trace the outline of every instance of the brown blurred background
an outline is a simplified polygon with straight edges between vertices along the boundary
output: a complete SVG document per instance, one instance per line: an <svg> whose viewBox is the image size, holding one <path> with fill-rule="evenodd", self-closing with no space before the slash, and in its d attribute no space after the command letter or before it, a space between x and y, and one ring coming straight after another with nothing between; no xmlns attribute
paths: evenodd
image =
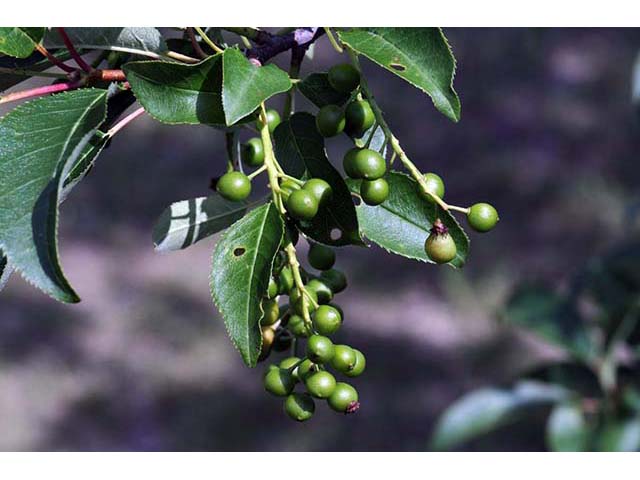
<svg viewBox="0 0 640 480"><path fill-rule="evenodd" d="M462 120L456 125L437 112L426 95L365 60L365 71L393 129L410 156L424 171L436 171L446 180L448 201L461 205L488 200L498 208L502 222L492 234L472 234L471 257L462 272L390 256L379 248L339 250L337 266L347 272L351 286L336 298L347 318L337 338L364 351L369 362L366 374L354 380L363 404L357 416L341 417L321 404L311 422L296 425L282 413L282 401L262 392L262 367L248 370L227 338L224 326L209 297L208 278L214 237L184 251L163 255L154 253L150 235L155 219L170 202L208 194L209 178L223 173L224 135L208 127L165 126L145 117L124 130L100 158L96 167L62 207L60 241L64 270L83 300L78 306L59 305L14 275L0 298L0 450L424 450L437 415L458 396L475 387L505 382L539 362L558 357L559 352L497 321L502 303L513 287L525 279L543 279L558 284L577 270L587 258L624 237L631 209L637 204L639 131L631 96L631 71L640 43L640 29L445 29L459 64L454 84L462 103ZM543 450L543 426L535 418L470 444L469 448L481 450ZM341 60L323 37L316 47L313 70L324 70ZM337 166L348 142L342 139L328 141L329 155Z"/></svg>

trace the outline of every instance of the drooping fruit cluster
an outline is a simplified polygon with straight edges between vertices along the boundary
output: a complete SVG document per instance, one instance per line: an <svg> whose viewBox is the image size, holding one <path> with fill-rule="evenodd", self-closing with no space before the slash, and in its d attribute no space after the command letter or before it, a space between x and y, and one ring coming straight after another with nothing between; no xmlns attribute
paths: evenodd
<svg viewBox="0 0 640 480"><path fill-rule="evenodd" d="M319 399L325 400L333 410L342 413L355 413L359 408L358 394L355 388L347 383L337 381L331 370L349 377L359 376L365 370L366 360L361 352L347 345L336 344L329 338L339 330L343 321L343 313L338 305L331 303L335 295L346 289L346 278L343 273L332 268L335 262L335 251L323 245L312 242L308 254L308 262L311 267L320 271L319 275L313 275L300 267L292 267L285 252L281 252L274 267L274 274L270 281L267 296L262 303L264 313L261 321L263 341L261 360L265 359L275 352L290 350L291 355L269 366L264 377L264 389L275 396L285 397L284 408L287 415L298 421L309 420L315 411L315 401ZM303 341L307 341L304 356L297 353ZM297 284L295 269L299 275L303 285ZM280 308L279 303L287 299L289 303ZM295 391L299 384L302 391Z"/></svg>

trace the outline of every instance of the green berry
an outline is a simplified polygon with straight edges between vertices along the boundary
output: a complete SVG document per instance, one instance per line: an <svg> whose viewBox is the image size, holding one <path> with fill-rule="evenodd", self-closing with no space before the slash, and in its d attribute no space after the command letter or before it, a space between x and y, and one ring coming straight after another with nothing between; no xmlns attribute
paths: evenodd
<svg viewBox="0 0 640 480"><path fill-rule="evenodd" d="M331 365L338 371L342 373L346 373L351 371L354 369L356 361L356 351L348 345L335 345L334 350L334 356L331 361Z"/></svg>
<svg viewBox="0 0 640 480"><path fill-rule="evenodd" d="M332 188L329 183L324 180L317 178L312 178L305 182L302 188L312 193L315 198L320 206L325 205L331 198L333 194Z"/></svg>
<svg viewBox="0 0 640 480"><path fill-rule="evenodd" d="M315 291L319 304L326 304L330 302L333 297L333 293L326 283L319 279L312 279L306 284L307 289Z"/></svg>
<svg viewBox="0 0 640 480"><path fill-rule="evenodd" d="M319 205L314 195L310 192L303 189L294 191L290 194L286 202L286 206L287 210L292 217L299 220L310 220L314 218L318 211Z"/></svg>
<svg viewBox="0 0 640 480"><path fill-rule="evenodd" d="M360 150L354 154L353 160L353 172L355 176L354 178L361 178L367 180L374 180L383 177L386 172L386 160L377 152L366 148Z"/></svg>
<svg viewBox="0 0 640 480"><path fill-rule="evenodd" d="M345 113L345 117L346 121L345 130L348 134L354 137L358 137L362 135L375 124L375 116L368 101L364 100L356 100L348 104Z"/></svg>
<svg viewBox="0 0 640 480"><path fill-rule="evenodd" d="M341 413L354 413L359 409L358 394L355 388L346 383L340 382L335 385L332 393L327 400L330 407L334 410Z"/></svg>
<svg viewBox="0 0 640 480"><path fill-rule="evenodd" d="M241 152L241 156L243 163L252 167L257 167L261 166L264 162L264 150L262 141L259 137L255 137L250 139L247 143L242 146Z"/></svg>
<svg viewBox="0 0 640 480"><path fill-rule="evenodd" d="M243 173L237 171L233 171L225 174L219 179L216 188L217 192L226 199L232 201L240 201L245 199L251 194L251 183L249 178Z"/></svg>
<svg viewBox="0 0 640 480"><path fill-rule="evenodd" d="M336 257L335 252L332 248L316 243L312 243L308 252L308 260L310 265L317 270L329 270L334 265Z"/></svg>
<svg viewBox="0 0 640 480"><path fill-rule="evenodd" d="M440 198L444 198L445 192L445 186L443 181L441 177L434 173L425 173L424 178L426 185L426 191ZM420 195L426 200L431 203L435 203L432 196L424 192L421 186L419 184L418 188Z"/></svg>
<svg viewBox="0 0 640 480"><path fill-rule="evenodd" d="M296 384L293 375L288 370L281 368L277 369L270 369L264 379L264 384L265 390L277 396L286 396L290 394Z"/></svg>
<svg viewBox="0 0 640 480"><path fill-rule="evenodd" d="M343 373L350 377L356 377L362 374L366 367L366 359L362 353L362 352L356 349L353 349L355 353L355 363L352 369Z"/></svg>
<svg viewBox="0 0 640 480"><path fill-rule="evenodd" d="M384 202L389 197L389 186L387 182L383 177L375 180L363 180L360 187L360 192L362 199L367 205L375 206Z"/></svg>
<svg viewBox="0 0 640 480"><path fill-rule="evenodd" d="M268 300L262 302L264 313L261 319L260 324L263 326L269 326L274 324L278 320L279 316L279 306L276 300Z"/></svg>
<svg viewBox="0 0 640 480"><path fill-rule="evenodd" d="M291 180L285 180L280 184L281 192L284 201L286 202L292 192L300 189L301 187L299 184Z"/></svg>
<svg viewBox="0 0 640 480"><path fill-rule="evenodd" d="M336 309L340 314L343 319L344 319L344 312L342 308L338 305L334 303L329 303L329 305Z"/></svg>
<svg viewBox="0 0 640 480"><path fill-rule="evenodd" d="M307 328L303 317L295 314L290 316L287 326L291 333L298 337L309 337L309 332Z"/></svg>
<svg viewBox="0 0 640 480"><path fill-rule="evenodd" d="M286 370L289 370L300 361L300 358L293 356L292 357L288 357L284 359L280 362L279 367ZM298 368L297 367L291 371L293 377L296 381L299 380L298 373Z"/></svg>
<svg viewBox="0 0 640 480"><path fill-rule="evenodd" d="M328 72L328 80L331 86L337 91L341 93L349 93L355 89L360 83L360 74L357 69L350 64L340 64L332 67Z"/></svg>
<svg viewBox="0 0 640 480"><path fill-rule="evenodd" d="M261 350L259 357L259 361L263 361L270 355L271 351L275 338L275 330L270 327L266 327L261 330L262 339L262 343Z"/></svg>
<svg viewBox="0 0 640 480"><path fill-rule="evenodd" d="M274 299L278 294L278 285L275 279L272 276L269 281L267 292L267 298L272 299Z"/></svg>
<svg viewBox="0 0 640 480"><path fill-rule="evenodd" d="M331 396L336 387L336 381L334 376L330 373L326 371L319 371L309 375L305 380L305 385L308 391L313 397L325 399Z"/></svg>
<svg viewBox="0 0 640 480"><path fill-rule="evenodd" d="M494 228L499 220L498 214L495 208L491 205L487 203L477 203L471 206L467 217L469 225L475 230L479 232L487 232Z"/></svg>
<svg viewBox="0 0 640 480"><path fill-rule="evenodd" d="M327 284L334 294L339 293L344 290L347 286L347 281L346 277L343 272L335 269L332 269L324 271L320 274L320 279Z"/></svg>
<svg viewBox="0 0 640 480"><path fill-rule="evenodd" d="M326 105L320 109L316 117L316 126L319 133L324 137L332 137L341 133L345 127L345 117L342 108L336 105Z"/></svg>
<svg viewBox="0 0 640 480"><path fill-rule="evenodd" d="M294 393L289 395L285 401L284 406L285 413L294 420L301 422L308 420L313 416L315 409L315 402L309 394L303 393Z"/></svg>
<svg viewBox="0 0 640 480"><path fill-rule="evenodd" d="M428 257L434 262L439 264L448 263L456 257L457 249L454 239L449 234L447 228L438 218L434 223L429 236L425 242L425 251Z"/></svg>
<svg viewBox="0 0 640 480"><path fill-rule="evenodd" d="M281 294L288 294L294 286L294 281L293 274L289 266L282 269L278 277L278 292Z"/></svg>
<svg viewBox="0 0 640 480"><path fill-rule="evenodd" d="M304 312L302 298L299 293L298 288L291 290L290 297L290 301L293 306L295 313L302 316ZM305 288L309 297L315 301L315 303L318 303L318 299L315 290ZM313 302L307 297L307 309L310 314L315 308Z"/></svg>
<svg viewBox="0 0 640 480"><path fill-rule="evenodd" d="M296 368L298 377L301 381L305 381L308 376L318 371L318 366L309 359L306 359Z"/></svg>
<svg viewBox="0 0 640 480"><path fill-rule="evenodd" d="M330 335L336 332L341 325L342 319L337 309L327 305L320 305L316 311L313 318L313 325L316 331L322 335Z"/></svg>
<svg viewBox="0 0 640 480"><path fill-rule="evenodd" d="M309 359L316 363L329 363L334 355L334 346L331 340L324 336L315 334L309 337L307 345L307 355Z"/></svg>
<svg viewBox="0 0 640 480"><path fill-rule="evenodd" d="M281 118L278 112L274 109L270 109L266 111L268 128L269 132L273 133L276 128L281 122ZM256 126L259 132L263 126L262 120L259 118L256 123Z"/></svg>
<svg viewBox="0 0 640 480"><path fill-rule="evenodd" d="M347 176L351 178L358 178L356 174L355 165L355 158L356 154L361 150L355 147L347 151L343 158L343 168Z"/></svg>

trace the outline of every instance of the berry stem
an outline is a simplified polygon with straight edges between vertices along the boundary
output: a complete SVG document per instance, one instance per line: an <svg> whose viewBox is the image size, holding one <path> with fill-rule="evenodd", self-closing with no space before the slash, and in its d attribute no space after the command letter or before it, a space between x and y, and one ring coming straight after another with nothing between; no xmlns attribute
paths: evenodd
<svg viewBox="0 0 640 480"><path fill-rule="evenodd" d="M84 81L75 81L73 82L64 82L35 88L11 93L4 96L0 96L0 104L42 96L75 89L84 85Z"/></svg>
<svg viewBox="0 0 640 480"><path fill-rule="evenodd" d="M330 29L330 27L323 27L326 34L332 46L336 51L337 53L342 54L344 51L334 36Z"/></svg>
<svg viewBox="0 0 640 480"><path fill-rule="evenodd" d="M451 210L460 212L465 214L465 215L469 213L470 209L470 208L461 207L453 205L448 205L448 209Z"/></svg>
<svg viewBox="0 0 640 480"><path fill-rule="evenodd" d="M304 185L304 181L301 180L297 178L291 176L284 173L279 173L278 176L285 179L290 180L301 186Z"/></svg>
<svg viewBox="0 0 640 480"><path fill-rule="evenodd" d="M106 136L112 137L131 122L145 113L145 109L141 107L136 110L128 115L117 123L107 131Z"/></svg>
<svg viewBox="0 0 640 480"><path fill-rule="evenodd" d="M62 61L49 52L42 44L37 44L36 49L40 54L44 56L54 65L58 67L67 73L71 73L76 70L72 67L67 65Z"/></svg>
<svg viewBox="0 0 640 480"><path fill-rule="evenodd" d="M88 64L83 59L76 49L68 35L63 27L57 27L58 32L71 56L78 66L83 70L88 73L92 71L92 67Z"/></svg>
<svg viewBox="0 0 640 480"><path fill-rule="evenodd" d="M300 265L296 254L296 250L293 244L290 241L285 248L289 265L293 275L295 285L300 295L302 303L302 310L305 323L310 332L312 329L312 324L308 309L308 302L311 302L317 309L318 305L311 297L306 290L300 272Z"/></svg>
<svg viewBox="0 0 640 480"><path fill-rule="evenodd" d="M267 170L267 166L265 165L261 166L261 167L250 174L249 173L248 177L250 180L254 178L263 172Z"/></svg>
<svg viewBox="0 0 640 480"><path fill-rule="evenodd" d="M285 210L278 181L279 167L274 152L269 131L266 110L264 102L262 102L260 112L262 127L260 131L262 141L265 154L265 166L267 170L269 180L269 184L272 191L273 200L280 213L284 215Z"/></svg>
<svg viewBox="0 0 640 480"><path fill-rule="evenodd" d="M199 58L203 59L208 58L206 54L202 49L200 45L197 40L193 27L187 27L187 33L190 39L194 51Z"/></svg>
<svg viewBox="0 0 640 480"><path fill-rule="evenodd" d="M206 43L217 53L222 53L224 50L215 44L208 36L200 27L193 27L203 40Z"/></svg>

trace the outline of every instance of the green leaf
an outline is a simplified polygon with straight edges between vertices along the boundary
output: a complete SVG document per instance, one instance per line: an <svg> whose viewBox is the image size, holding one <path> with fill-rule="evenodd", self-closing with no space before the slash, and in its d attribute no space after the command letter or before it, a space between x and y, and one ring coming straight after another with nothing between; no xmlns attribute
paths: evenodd
<svg viewBox="0 0 640 480"><path fill-rule="evenodd" d="M276 94L288 91L292 85L287 73L272 64L259 67L254 65L238 50L234 48L227 48L223 54L223 105L227 126L232 125L253 112L259 107L261 103Z"/></svg>
<svg viewBox="0 0 640 480"><path fill-rule="evenodd" d="M348 188L340 174L327 159L323 138L317 131L314 117L306 112L295 113L289 120L281 123L274 131L275 153L284 171L289 175L300 178L305 176L323 179L331 185L333 192L331 200L321 208L311 222L300 222L300 227L303 232L318 242L330 245L341 246L350 244L363 245L358 228L358 221L353 201Z"/></svg>
<svg viewBox="0 0 640 480"><path fill-rule="evenodd" d="M342 42L379 65L392 72L426 93L431 97L436 108L450 119L457 122L460 118L460 101L453 87L453 81L455 70L455 61L449 45L441 29L437 28L375 28L356 28L349 30L340 30L338 34Z"/></svg>
<svg viewBox="0 0 640 480"><path fill-rule="evenodd" d="M549 448L554 451L563 452L578 452L585 451L588 446L590 432L583 413L578 404L561 404L554 407L548 419L546 435Z"/></svg>
<svg viewBox="0 0 640 480"><path fill-rule="evenodd" d="M3 207L0 211L0 244L14 267L21 272L25 279L56 299L67 302L76 302L80 300L64 276L59 263L57 248L58 205L62 181L73 164L106 116L107 91L94 89L82 89L76 91L45 97L20 105L0 120L0 164L4 166L0 172L0 203Z"/></svg>
<svg viewBox="0 0 640 480"><path fill-rule="evenodd" d="M44 27L0 27L0 52L14 57L23 58L30 56L39 42L41 41L44 34Z"/></svg>
<svg viewBox="0 0 640 480"><path fill-rule="evenodd" d="M82 27L78 28L65 28L65 31L76 48L80 48L118 51L136 54L146 54L151 53L160 54L167 51L167 45L158 29L151 27ZM56 28L46 32L44 43L47 48L63 48L65 45Z"/></svg>
<svg viewBox="0 0 640 480"><path fill-rule="evenodd" d="M7 69L25 69L40 72L51 68L51 62L46 58L37 52L33 52L30 56L23 59L8 57L4 57L0 58L0 67ZM22 82L27 80L32 77L22 74L4 73L0 73L0 93ZM62 49L50 53L57 58L64 61L71 57L67 50Z"/></svg>
<svg viewBox="0 0 640 480"><path fill-rule="evenodd" d="M364 148L371 137L368 147L370 149L379 152L384 157L386 157L387 150L386 145L386 136L383 129L379 125L375 124L366 131L361 137L352 139L355 145L360 148Z"/></svg>
<svg viewBox="0 0 640 480"><path fill-rule="evenodd" d="M214 250L210 287L214 302L222 314L229 335L233 343L239 351L245 363L250 367L255 367L261 349L262 339L259 322L262 316L261 300L266 294L274 260L283 239L284 225L281 217L273 204L269 203L253 210L225 231Z"/></svg>
<svg viewBox="0 0 640 480"><path fill-rule="evenodd" d="M227 228L242 217L251 207L257 204L246 201L234 202L228 201L216 194L208 197L200 197L173 203L162 213L153 229L153 238L155 249L160 252L184 249L205 238Z"/></svg>
<svg viewBox="0 0 640 480"><path fill-rule="evenodd" d="M71 166L63 183L63 189L60 195L60 202L64 201L70 192L86 175L93 166L96 159L108 143L110 137L101 131L96 131L95 135L87 142L82 151Z"/></svg>
<svg viewBox="0 0 640 480"><path fill-rule="evenodd" d="M14 269L9 265L8 260L1 248L0 251L0 291L3 289L12 273Z"/></svg>
<svg viewBox="0 0 640 480"><path fill-rule="evenodd" d="M530 285L521 287L516 290L508 302L504 312L503 317L506 321L530 330L534 333L547 341L564 348L580 359L589 360L597 354L597 348L589 335L586 326L571 302L543 287Z"/></svg>
<svg viewBox="0 0 640 480"><path fill-rule="evenodd" d="M600 432L598 446L599 444L599 451L612 452L634 452L640 450L640 418L636 417L630 419L614 421L605 425L604 429Z"/></svg>
<svg viewBox="0 0 640 480"><path fill-rule="evenodd" d="M300 82L297 87L303 95L319 108L330 104L339 105L343 105L350 98L350 94L341 93L337 91L329 84L327 73L311 73Z"/></svg>
<svg viewBox="0 0 640 480"><path fill-rule="evenodd" d="M361 232L364 236L381 247L390 252L413 259L433 263L426 254L424 245L433 223L439 217L447 227L456 244L457 252L456 258L449 264L455 267L460 267L465 263L469 249L469 239L453 216L449 213L442 211L422 198L418 192L418 184L407 175L394 171L390 171L385 178L389 184L390 195L380 206L369 206L362 202L356 209ZM359 194L360 180L348 180L347 184L353 193Z"/></svg>
<svg viewBox="0 0 640 480"><path fill-rule="evenodd" d="M533 381L520 381L510 390L487 388L474 391L465 395L449 407L438 420L431 441L431 448L435 450L448 450L495 430L515 420L530 408L558 402L569 397L569 392L561 387Z"/></svg>

